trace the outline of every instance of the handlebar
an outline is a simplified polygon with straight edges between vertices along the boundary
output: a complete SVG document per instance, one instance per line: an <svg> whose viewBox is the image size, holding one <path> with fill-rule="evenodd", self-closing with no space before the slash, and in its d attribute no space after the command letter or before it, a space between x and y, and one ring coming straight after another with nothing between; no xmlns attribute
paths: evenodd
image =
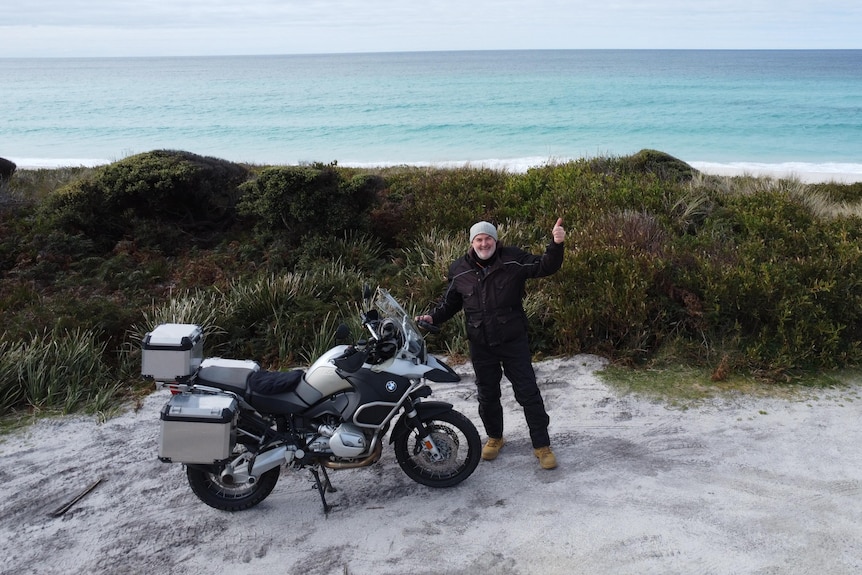
<svg viewBox="0 0 862 575"><path fill-rule="evenodd" d="M440 332L441 328L431 323L427 322L423 320L420 320L416 323L419 327L431 333L435 334Z"/></svg>
<svg viewBox="0 0 862 575"><path fill-rule="evenodd" d="M368 352L364 351L360 352L352 346L347 348L343 354L337 358L334 359L333 363L340 369L348 373L354 373L360 369L368 356Z"/></svg>

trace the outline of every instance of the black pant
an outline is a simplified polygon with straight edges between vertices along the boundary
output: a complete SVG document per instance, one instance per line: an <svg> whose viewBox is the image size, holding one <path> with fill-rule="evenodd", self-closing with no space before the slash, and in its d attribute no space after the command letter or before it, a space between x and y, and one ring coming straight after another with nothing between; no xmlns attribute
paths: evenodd
<svg viewBox="0 0 862 575"><path fill-rule="evenodd" d="M525 334L516 340L499 345L490 346L470 341L471 358L476 378L479 406L479 414L488 436L498 438L503 436L503 409L501 403L501 380L503 373L511 383L515 398L522 407L529 430L533 448L549 446L550 442L548 431L549 417L545 409L532 364L528 340Z"/></svg>

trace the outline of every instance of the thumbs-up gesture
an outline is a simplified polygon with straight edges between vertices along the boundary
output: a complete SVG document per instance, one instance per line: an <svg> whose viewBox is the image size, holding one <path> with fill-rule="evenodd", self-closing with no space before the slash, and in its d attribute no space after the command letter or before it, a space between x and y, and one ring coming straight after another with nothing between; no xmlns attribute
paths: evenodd
<svg viewBox="0 0 862 575"><path fill-rule="evenodd" d="M563 227L563 219L559 217L553 228L552 233L553 239L556 244L561 244L564 242L566 233Z"/></svg>

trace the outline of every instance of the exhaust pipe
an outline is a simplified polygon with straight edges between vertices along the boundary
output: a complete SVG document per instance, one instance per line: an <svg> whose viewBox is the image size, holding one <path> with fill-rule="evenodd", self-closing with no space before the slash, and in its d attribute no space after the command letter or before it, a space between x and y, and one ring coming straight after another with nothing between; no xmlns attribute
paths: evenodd
<svg viewBox="0 0 862 575"><path fill-rule="evenodd" d="M321 465L326 468L335 470L342 469L351 469L363 467L373 464L379 459L382 452L382 442L378 442L373 452L365 459L355 462L343 462L321 461Z"/></svg>
<svg viewBox="0 0 862 575"><path fill-rule="evenodd" d="M237 476L230 470L226 470L222 472L220 476L221 482L227 485L236 485L240 483L244 483L250 485L254 484L256 482L256 478L254 475L250 475L246 476L244 480L238 480Z"/></svg>

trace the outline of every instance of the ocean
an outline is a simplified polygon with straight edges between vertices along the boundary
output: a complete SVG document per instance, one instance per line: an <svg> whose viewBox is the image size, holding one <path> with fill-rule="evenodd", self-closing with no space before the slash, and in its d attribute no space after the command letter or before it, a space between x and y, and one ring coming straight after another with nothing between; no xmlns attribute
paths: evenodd
<svg viewBox="0 0 862 575"><path fill-rule="evenodd" d="M486 165L520 171L536 165L585 157L629 155L645 148L661 150L696 166L773 167L809 172L862 174L862 50L774 51L658 50L537 50L218 57L38 59L0 59L0 155L24 167L96 165L154 149L175 149L251 164L337 163L341 165Z"/></svg>

